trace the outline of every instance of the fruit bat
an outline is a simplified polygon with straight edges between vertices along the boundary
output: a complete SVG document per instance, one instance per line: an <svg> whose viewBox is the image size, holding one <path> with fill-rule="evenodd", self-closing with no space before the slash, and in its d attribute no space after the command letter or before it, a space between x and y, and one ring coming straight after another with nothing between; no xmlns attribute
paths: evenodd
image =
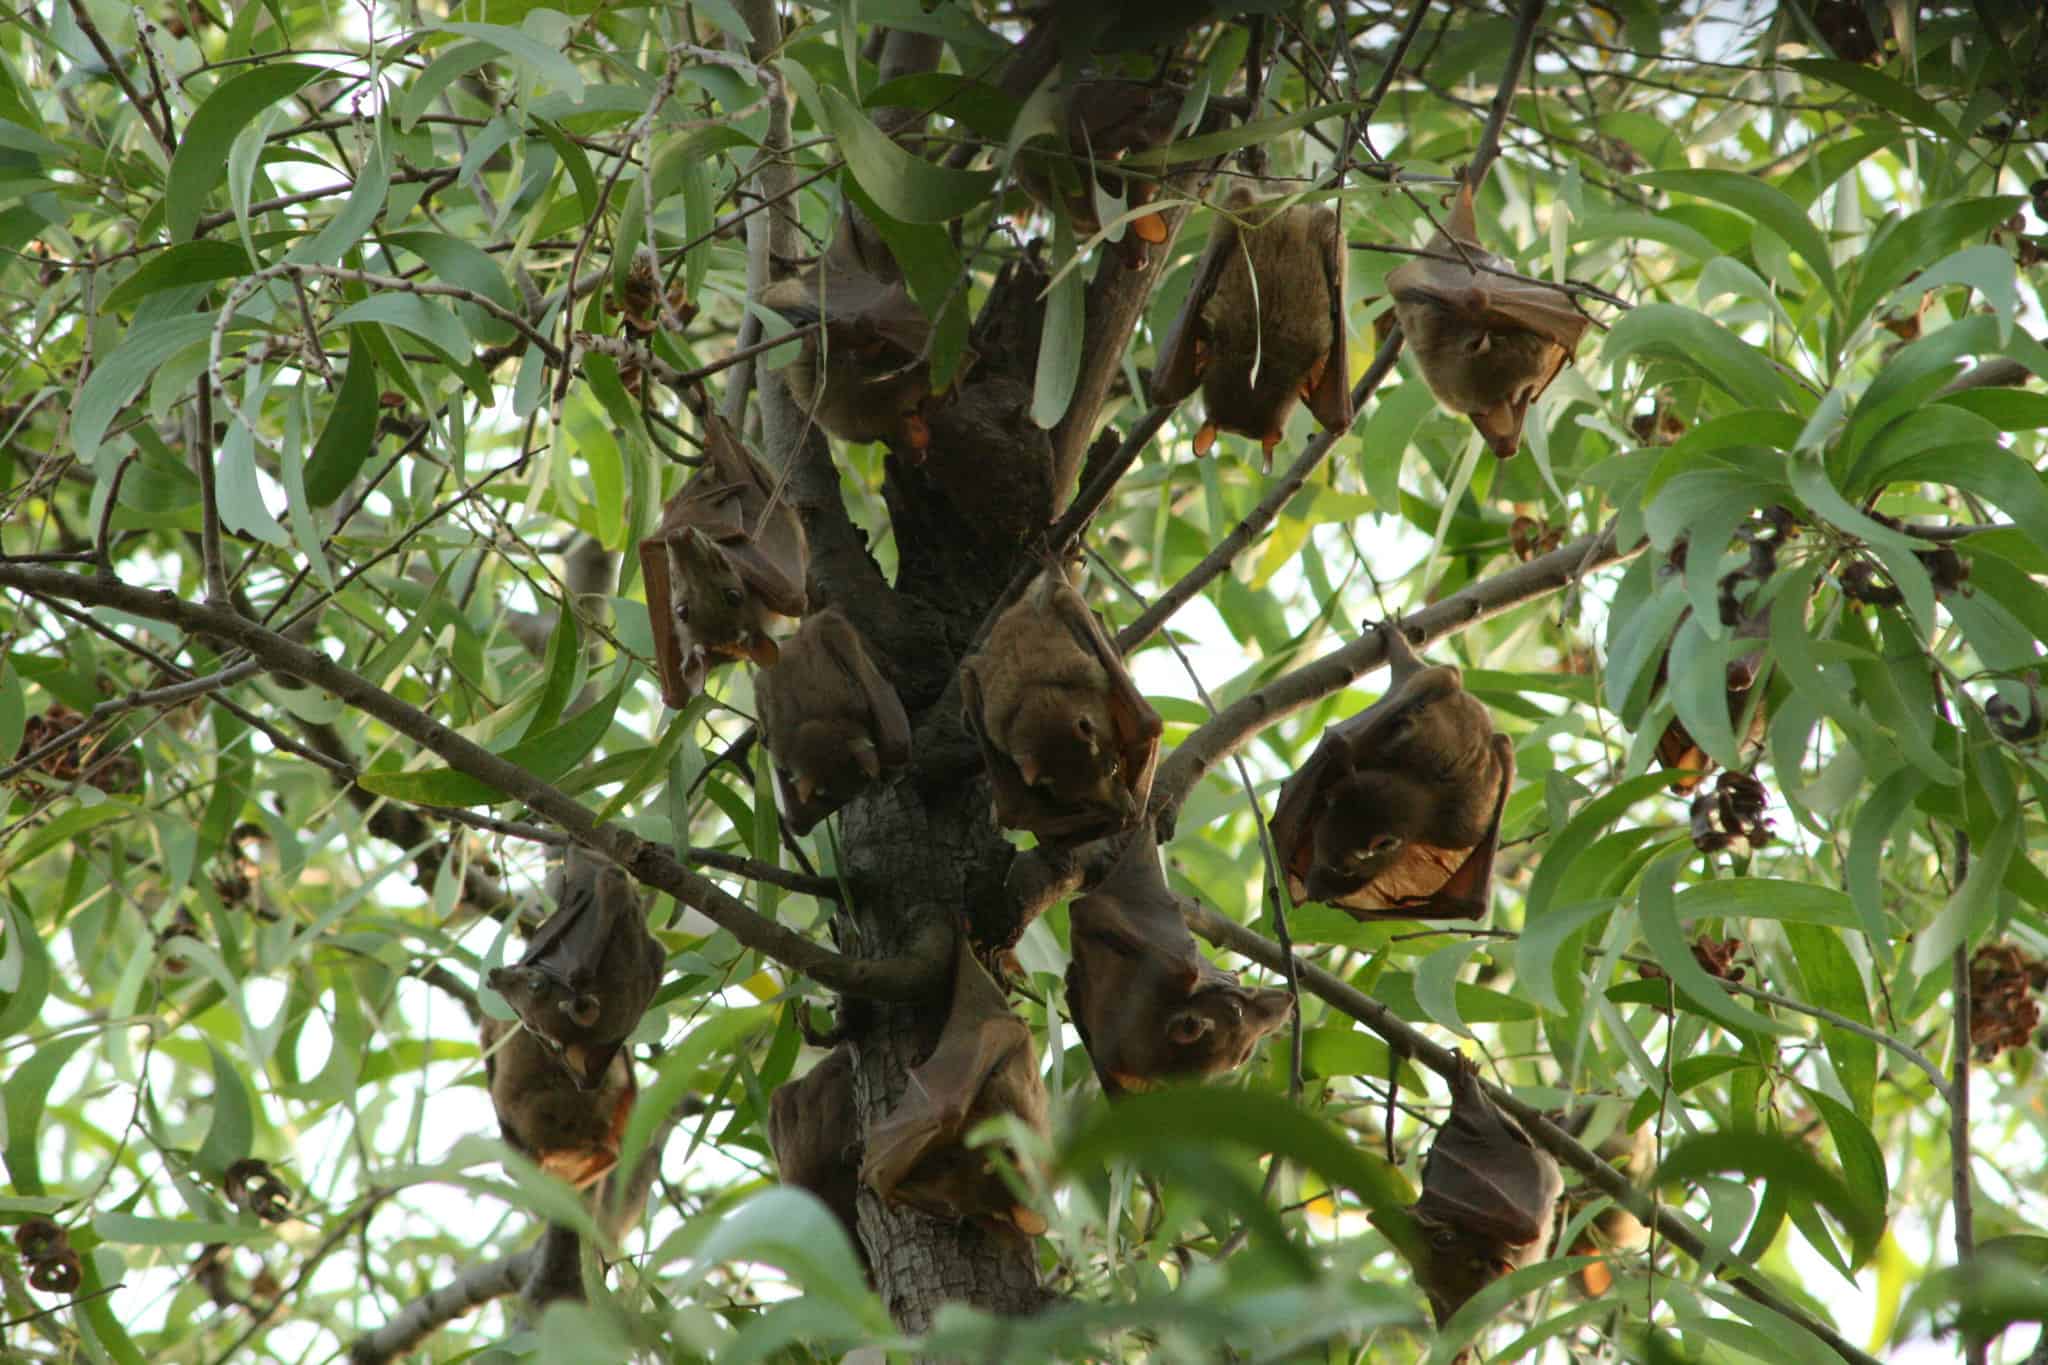
<svg viewBox="0 0 2048 1365"><path fill-rule="evenodd" d="M580 1189L592 1185L616 1165L622 1135L637 1092L629 1056L614 1050L591 1086L581 1085L534 1032L518 1023L484 1017L480 1031L490 1094L506 1143L536 1161L543 1168Z"/></svg>
<svg viewBox="0 0 2048 1365"><path fill-rule="evenodd" d="M1424 666L1398 624L1380 625L1391 667L1390 689L1373 707L1330 728L1309 760L1283 786L1270 826L1293 896L1341 907L1359 918L1482 918L1486 915L1500 819L1514 773L1512 742L1495 731L1487 708L1464 691L1456 666Z"/></svg>
<svg viewBox="0 0 2048 1365"><path fill-rule="evenodd" d="M1469 416L1498 458L1517 454L1527 410L1571 357L1588 322L1560 290L1480 271L1453 261L1417 257L1386 275L1395 316L1431 391L1447 411ZM1445 228L1430 237L1428 251L1467 256L1476 264L1506 269L1506 259L1479 247L1470 184L1462 186Z"/></svg>
<svg viewBox="0 0 2048 1365"><path fill-rule="evenodd" d="M1170 86L1111 79L1097 79L1074 82L1065 93L1065 141L1073 162L1059 164L1043 153L1020 162L1019 183L1041 204L1062 206L1077 238L1090 237L1102 231L1101 200L1116 211L1150 202L1157 190L1156 182L1125 177L1111 167L1128 152L1154 147L1171 139L1187 92ZM1144 264L1148 247L1165 243L1168 233L1164 219L1155 210L1126 222L1116 249L1125 267L1136 269Z"/></svg>
<svg viewBox="0 0 2048 1365"><path fill-rule="evenodd" d="M627 874L588 851L572 846L565 857L558 908L533 936L518 964L491 969L486 983L505 998L525 1026L526 1034L555 1058L575 1086L587 1091L606 1085L613 1060L641 1018L662 979L666 954L651 934Z"/></svg>
<svg viewBox="0 0 2048 1365"><path fill-rule="evenodd" d="M1249 988L1202 956L1163 877L1152 838L1143 828L1135 832L1118 863L1091 892L1073 901L1070 911L1073 958L1065 978L1068 1006L1106 1095L1145 1090L1168 1077L1221 1075L1244 1064L1262 1040L1287 1022L1294 1005L1286 990Z"/></svg>
<svg viewBox="0 0 2048 1365"><path fill-rule="evenodd" d="M841 1044L801 1079L786 1082L773 1093L769 1125L770 1140L783 1183L812 1192L830 1207L865 1260L857 1224L856 1199L860 1175L860 1129L852 1087L854 1059L849 1045Z"/></svg>
<svg viewBox="0 0 2048 1365"><path fill-rule="evenodd" d="M1571 1248L1572 1255L1594 1255L1604 1250L1638 1251L1649 1242L1649 1228L1623 1206L1611 1201L1593 1219ZM1639 1184L1655 1165L1655 1133L1647 1123L1630 1132L1617 1124L1594 1148L1596 1155ZM1609 1264L1597 1261L1582 1268L1576 1277L1587 1295L1596 1297L1606 1292L1614 1280ZM1594 1185L1579 1182L1566 1191L1567 1220L1604 1194ZM1590 1104L1558 1119L1569 1134L1582 1141L1599 1110Z"/></svg>
<svg viewBox="0 0 2048 1365"><path fill-rule="evenodd" d="M1483 1093L1470 1060L1461 1057L1457 1076L1451 1083L1452 1109L1423 1165L1421 1198L1409 1209L1427 1241L1426 1264L1417 1266L1417 1281L1429 1298L1439 1328L1484 1285L1542 1258L1551 1236L1554 1211L1564 1185L1558 1164Z"/></svg>
<svg viewBox="0 0 2048 1365"><path fill-rule="evenodd" d="M1033 1237L1045 1231L1044 1219L1018 1201L1002 1177L991 1167L986 1150L966 1148L962 1138L984 1119L1011 1113L1042 1134L1049 1132L1047 1091L1039 1074L1029 1026L1009 1009L1004 993L977 960L963 932L959 940L950 1009L937 1044L927 1060L910 1071L906 1091L889 1113L871 1125L860 1178L885 1199L894 1199L942 1216L987 1218Z"/></svg>
<svg viewBox="0 0 2048 1365"><path fill-rule="evenodd" d="M980 649L961 664L964 719L981 744L991 781L995 818L1001 826L1030 830L1042 840L1080 840L1128 827L1139 819L1149 797L1162 720L1137 690L1108 634L1057 566L1049 565L996 621Z"/></svg>
<svg viewBox="0 0 2048 1365"><path fill-rule="evenodd" d="M908 292L896 262L876 236L848 212L818 263L801 276L775 281L761 295L761 303L799 325L822 324L821 329L804 338L801 351L783 372L794 399L830 434L852 443L882 441L905 457L920 462L931 438L921 409L932 392L925 355L931 323Z"/></svg>
<svg viewBox="0 0 2048 1365"><path fill-rule="evenodd" d="M1345 319L1346 248L1336 211L1326 206L1300 204L1270 210L1253 191L1239 186L1227 199L1227 216L1218 214L1180 313L1161 348L1150 391L1153 403L1175 404L1200 385L1204 394L1206 422L1194 442L1197 454L1207 454L1219 428L1259 439L1268 468L1293 404L1302 397L1325 430L1343 430L1352 420Z"/></svg>
<svg viewBox="0 0 2048 1365"><path fill-rule="evenodd" d="M761 735L774 761L776 783L786 823L802 835L882 775L883 769L899 767L909 760L911 735L908 718L895 690L875 667L855 626L835 607L809 617L796 635L781 646L778 662L756 674L755 688Z"/></svg>
<svg viewBox="0 0 2048 1365"><path fill-rule="evenodd" d="M705 413L705 464L668 500L655 534L639 544L662 697L667 705L680 710L702 686L708 667L740 657L764 665L774 663L779 647L768 631L775 616L801 617L806 608L807 542L795 507L722 419Z"/></svg>

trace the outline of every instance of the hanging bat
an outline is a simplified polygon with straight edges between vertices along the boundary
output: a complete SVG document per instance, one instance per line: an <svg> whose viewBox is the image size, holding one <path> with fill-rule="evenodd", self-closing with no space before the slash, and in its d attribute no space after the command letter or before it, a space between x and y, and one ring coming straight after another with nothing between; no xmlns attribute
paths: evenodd
<svg viewBox="0 0 2048 1365"><path fill-rule="evenodd" d="M1057 566L1047 565L1019 599L997 619L982 647L961 665L964 719L981 744L991 781L995 818L1001 826L1030 830L1042 840L1081 840L1130 826L1138 820L1148 801L1162 727L1161 718L1137 691L1110 637Z"/></svg>
<svg viewBox="0 0 2048 1365"><path fill-rule="evenodd" d="M1417 257L1386 275L1395 316L1431 391L1448 412L1469 416L1497 457L1507 459L1518 452L1528 406L1545 390L1572 355L1588 323L1565 294L1553 288L1483 272L1456 262ZM1463 185L1444 229L1433 234L1426 247L1433 252L1467 256L1474 264L1506 269L1508 261L1478 245L1471 186Z"/></svg>
<svg viewBox="0 0 2048 1365"><path fill-rule="evenodd" d="M1649 1243L1649 1228L1623 1206L1610 1201L1569 1249L1571 1255L1596 1255L1605 1250L1637 1251ZM1655 1165L1655 1133L1647 1123L1630 1132L1617 1124L1594 1148L1595 1154L1640 1185ZM1614 1275L1607 1262L1595 1262L1582 1268L1576 1277L1587 1296L1599 1297L1612 1286ZM1567 1222L1592 1201L1605 1197L1599 1188L1583 1181L1565 1191ZM1571 1135L1582 1140L1599 1109L1588 1104L1556 1119Z"/></svg>
<svg viewBox="0 0 2048 1365"><path fill-rule="evenodd" d="M1368 710L1330 728L1307 763L1285 782L1269 825L1293 895L1343 908L1358 918L1483 918L1487 912L1500 817L1515 772L1512 742L1495 731L1487 708L1464 691L1456 666L1424 666L1398 624L1380 624L1392 672L1388 692Z"/></svg>
<svg viewBox="0 0 2048 1365"><path fill-rule="evenodd" d="M860 1128L852 1089L853 1057L850 1046L842 1043L801 1079L786 1082L773 1093L769 1125L770 1140L783 1183L812 1192L831 1208L865 1263L867 1258L858 1232L856 1202L860 1173Z"/></svg>
<svg viewBox="0 0 2048 1365"><path fill-rule="evenodd" d="M592 1085L584 1086L562 1066L555 1052L522 1024L485 1017L479 1027L490 1095L506 1143L578 1189L590 1187L616 1165L622 1136L638 1090L628 1055L615 1049Z"/></svg>
<svg viewBox="0 0 2048 1365"><path fill-rule="evenodd" d="M1240 187L1228 196L1227 216L1218 214L1181 311L1161 349L1150 393L1154 404L1175 404L1200 385L1204 394L1205 422L1194 443L1197 454L1207 454L1220 428L1260 440L1267 469L1294 404L1303 397L1325 430L1343 430L1353 419L1345 325L1346 246L1336 212L1331 207L1300 204L1272 210L1251 190Z"/></svg>
<svg viewBox="0 0 2048 1365"><path fill-rule="evenodd" d="M505 998L537 1044L553 1056L575 1085L588 1092L605 1084L614 1060L660 985L666 956L649 931L631 881L622 870L573 845L565 856L558 907L533 936L519 964L491 969L486 983Z"/></svg>
<svg viewBox="0 0 2048 1365"><path fill-rule="evenodd" d="M700 690L709 667L739 658L772 665L779 649L769 630L775 616L800 617L806 609L807 542L796 509L722 419L706 411L704 465L667 501L657 531L639 544L661 691L665 704L679 710Z"/></svg>
<svg viewBox="0 0 2048 1365"><path fill-rule="evenodd" d="M1286 990L1248 988L1203 957L1163 876L1150 832L1136 830L1116 865L1091 892L1075 900L1069 908L1073 956L1066 977L1067 1004L1106 1094L1113 1098L1174 1076L1212 1077L1243 1066L1263 1039L1285 1024L1294 1006Z"/></svg>
<svg viewBox="0 0 2048 1365"><path fill-rule="evenodd" d="M932 393L925 355L931 323L907 291L899 267L875 234L848 213L819 262L802 276L775 281L762 292L761 303L799 325L823 323L821 330L806 337L797 358L786 367L785 378L795 399L831 435L856 443L883 441L898 454L919 463L931 437L921 408Z"/></svg>
<svg viewBox="0 0 2048 1365"><path fill-rule="evenodd" d="M1013 1114L1041 1133L1049 1132L1047 1094L1038 1070L1029 1026L1009 1009L1004 993L976 958L963 931L959 941L950 1010L931 1056L909 1073L907 1089L890 1112L869 1128L861 1178L883 1198L898 1200L942 1216L984 1218L1033 1237L1045 1231L1045 1221L1016 1198L1002 1177L991 1167L986 1150L966 1148L961 1139L979 1123L1000 1114Z"/></svg>
<svg viewBox="0 0 2048 1365"><path fill-rule="evenodd" d="M1091 237L1103 231L1098 195L1117 210L1149 203L1157 191L1156 181L1125 177L1111 167L1127 153L1157 146L1170 140L1188 92L1176 87L1123 80L1099 79L1074 82L1065 94L1065 141L1072 160L1062 163L1042 153L1020 161L1019 183L1040 204L1062 207L1077 238ZM1164 220L1155 210L1127 222L1115 247L1124 266L1135 269L1145 264L1148 247L1163 244L1169 234Z"/></svg>
<svg viewBox="0 0 2048 1365"><path fill-rule="evenodd" d="M756 674L755 687L761 736L774 761L776 784L786 823L796 834L804 834L880 777L884 769L899 767L909 761L911 733L907 715L894 689L875 667L856 628L836 607L810 616L796 635L781 646L778 662Z"/></svg>
<svg viewBox="0 0 2048 1365"><path fill-rule="evenodd" d="M1426 1264L1416 1266L1418 1282L1428 1296L1439 1328L1485 1285L1544 1257L1564 1180L1556 1162L1482 1092L1471 1062L1461 1056L1458 1075L1452 1082L1452 1109L1423 1165L1421 1198L1409 1209L1427 1242Z"/></svg>

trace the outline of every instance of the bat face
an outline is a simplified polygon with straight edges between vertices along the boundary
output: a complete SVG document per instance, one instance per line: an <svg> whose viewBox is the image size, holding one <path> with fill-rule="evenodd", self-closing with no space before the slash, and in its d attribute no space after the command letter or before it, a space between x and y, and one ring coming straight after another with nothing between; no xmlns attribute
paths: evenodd
<svg viewBox="0 0 2048 1365"><path fill-rule="evenodd" d="M1196 441L1196 453L1206 453L1218 428L1260 440L1268 468L1293 405L1305 397L1322 427L1339 431L1352 421L1344 311L1346 252L1337 215L1326 207L1299 204L1268 213L1254 193L1240 187L1227 200L1231 214L1250 220L1248 227L1219 216L1182 311L1161 350L1151 396L1158 403L1176 402L1199 386L1204 392L1206 424Z"/></svg>
<svg viewBox="0 0 2048 1365"><path fill-rule="evenodd" d="M769 1126L770 1141L783 1182L812 1192L831 1208L866 1261L858 1230L857 1209L861 1138L852 1085L854 1059L849 1045L841 1044L803 1078L786 1082L773 1093Z"/></svg>
<svg viewBox="0 0 2048 1365"><path fill-rule="evenodd" d="M952 1000L945 1026L931 1055L910 1072L907 1089L889 1113L870 1126L861 1178L883 1198L905 1202L941 1216L982 1218L1027 1235L1037 1236L1046 1226L1042 1218L1018 1200L989 1162L986 1151L966 1148L961 1139L978 1124L1000 1114L1013 1114L1040 1133L1049 1132L1047 1095L1037 1065L1029 1027L1010 1010L1002 991L981 966L963 935L957 953Z"/></svg>
<svg viewBox="0 0 2048 1365"><path fill-rule="evenodd" d="M1293 895L1340 907L1360 918L1483 918L1486 913L1500 816L1513 776L1512 743L1495 732L1487 709L1463 690L1457 668L1423 666L1398 627L1381 626L1393 671L1388 692L1374 707L1329 729L1311 759L1285 783L1270 825Z"/></svg>
<svg viewBox="0 0 2048 1365"><path fill-rule="evenodd" d="M1137 819L1147 802L1163 724L1138 692L1106 632L1056 567L1048 567L1017 602L999 617L979 651L962 662L963 718L980 742L990 776L996 819L1003 826L1030 830L1043 839L1079 840L1126 828Z"/></svg>
<svg viewBox="0 0 2048 1365"><path fill-rule="evenodd" d="M1411 1211L1430 1243L1429 1266L1418 1268L1418 1281L1429 1296L1440 1327L1477 1291L1504 1274L1537 1262L1545 1253L1564 1180L1554 1159L1486 1097L1468 1060L1452 1084L1453 1108L1423 1166L1423 1193Z"/></svg>
<svg viewBox="0 0 2048 1365"><path fill-rule="evenodd" d="M780 660L756 676L756 697L763 739L772 757L785 821L799 834L806 833L819 821L851 800L889 769L902 766L910 758L910 725L897 693L875 666L855 626L835 608L811 616L797 634L782 647Z"/></svg>
<svg viewBox="0 0 2048 1365"><path fill-rule="evenodd" d="M1152 838L1140 829L1114 869L1093 892L1077 899L1071 907L1073 958L1066 980L1068 1006L1104 1088L1112 1098L1175 1077L1210 1078L1242 1067L1262 1040L1287 1022L1294 1004L1286 990L1249 989L1202 956L1159 869Z"/></svg>
<svg viewBox="0 0 2048 1365"><path fill-rule="evenodd" d="M630 881L623 872L582 849L572 849L565 860L562 895L557 910L536 932L519 964L492 969L486 983L505 997L535 1043L553 1056L575 1086L586 1091L601 1088L624 1042L638 1024L664 973L665 953L649 932Z"/></svg>
<svg viewBox="0 0 2048 1365"><path fill-rule="evenodd" d="M1464 264L1419 257L1387 274L1395 315L1430 389L1448 411L1470 417L1498 458L1517 453L1528 408L1571 357L1588 322L1560 291L1481 271ZM1470 188L1465 185L1444 229L1432 235L1428 250L1455 254L1461 249L1476 265L1505 269L1506 259L1479 248Z"/></svg>
<svg viewBox="0 0 2048 1365"><path fill-rule="evenodd" d="M616 1165L621 1137L637 1091L629 1058L622 1052L613 1052L594 1087L581 1089L550 1049L522 1025L485 1018L480 1028L489 1088L505 1142L579 1189L595 1183Z"/></svg>
<svg viewBox="0 0 2048 1365"><path fill-rule="evenodd" d="M680 709L701 688L707 669L740 657L771 664L779 649L768 628L777 616L798 617L806 611L807 544L796 509L720 418L707 413L703 466L667 501L657 532L639 545L659 677L665 704Z"/></svg>

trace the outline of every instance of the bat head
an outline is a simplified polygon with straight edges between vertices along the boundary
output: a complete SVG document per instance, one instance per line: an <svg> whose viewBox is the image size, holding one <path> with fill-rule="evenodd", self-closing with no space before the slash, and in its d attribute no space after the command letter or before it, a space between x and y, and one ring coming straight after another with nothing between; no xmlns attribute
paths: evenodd
<svg viewBox="0 0 2048 1365"><path fill-rule="evenodd" d="M1397 866L1414 840L1428 797L1410 777L1391 771L1373 770L1354 774L1336 786L1313 828L1312 860L1305 882L1307 895L1316 900L1339 898L1357 891Z"/></svg>
<svg viewBox="0 0 2048 1365"><path fill-rule="evenodd" d="M1251 989L1218 980L1204 986L1194 997L1168 1017L1166 1039L1168 1046L1167 1074L1210 1077L1233 1071L1245 1064L1262 1041L1285 1024L1293 1012L1293 1000L1285 990Z"/></svg>
<svg viewBox="0 0 2048 1365"><path fill-rule="evenodd" d="M668 540L674 612L678 622L699 647L716 653L752 657L763 637L756 624L759 614L733 560L718 543L695 527L684 527Z"/></svg>
<svg viewBox="0 0 2048 1365"><path fill-rule="evenodd" d="M1071 692L1047 687L1035 690L1023 703L1014 732L1022 739L1012 757L1025 784L1064 804L1107 810L1124 820L1135 814L1132 792L1120 782L1120 759L1105 698L1076 698Z"/></svg>
<svg viewBox="0 0 2048 1365"><path fill-rule="evenodd" d="M880 776L881 764L875 741L869 734L852 729L843 717L804 720L788 743L786 760L778 763L778 776L788 790L794 792L801 803L835 807L845 803Z"/></svg>

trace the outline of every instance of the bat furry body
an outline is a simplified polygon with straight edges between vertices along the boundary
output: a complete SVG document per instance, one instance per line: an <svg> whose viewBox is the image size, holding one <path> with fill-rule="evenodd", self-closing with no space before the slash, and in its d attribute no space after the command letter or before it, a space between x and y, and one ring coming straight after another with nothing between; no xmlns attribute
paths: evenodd
<svg viewBox="0 0 2048 1365"><path fill-rule="evenodd" d="M630 880L622 870L573 845L565 857L558 908L534 935L518 964L491 969L486 983L506 999L525 1026L525 1034L550 1054L572 1084L586 1091L605 1087L617 1056L660 984L666 955L650 933Z"/></svg>
<svg viewBox="0 0 2048 1365"><path fill-rule="evenodd" d="M1461 1058L1459 1074L1452 1084L1452 1110L1424 1163L1422 1195L1410 1211L1428 1243L1427 1265L1417 1267L1417 1279L1429 1299L1440 1327L1471 1297L1495 1279L1536 1262L1545 1254L1563 1181L1557 1163L1483 1093L1470 1062Z"/></svg>
<svg viewBox="0 0 2048 1365"><path fill-rule="evenodd" d="M792 395L828 433L852 443L882 441L907 458L921 460L930 439L921 408L932 393L925 356L931 323L908 292L896 262L872 231L848 214L819 262L802 276L776 281L762 293L762 303L797 324L823 323L821 331L805 338L800 353L784 371Z"/></svg>
<svg viewBox="0 0 2048 1365"><path fill-rule="evenodd" d="M1527 410L1571 357L1588 322L1560 291L1480 271L1464 264L1419 256L1389 273L1386 282L1399 325L1429 387L1447 411L1468 416L1500 459L1517 454ZM1426 247L1429 251L1468 256L1474 264L1505 269L1509 262L1478 245L1471 187L1463 186L1444 229L1434 233Z"/></svg>
<svg viewBox="0 0 2048 1365"><path fill-rule="evenodd" d="M1286 1024L1294 1004L1285 990L1249 988L1202 956L1163 877L1152 838L1140 828L1111 872L1089 893L1075 900L1070 908L1073 957L1065 979L1068 1007L1105 1092L1113 1097L1173 1077L1212 1077L1242 1067L1265 1037Z"/></svg>
<svg viewBox="0 0 2048 1365"><path fill-rule="evenodd" d="M1047 1091L1039 1074L1030 1029L1009 1007L1003 992L978 961L963 932L959 941L951 1002L943 1030L931 1055L909 1073L907 1088L892 1110L869 1129L861 1177L880 1197L901 1201L945 1217L982 1217L1035 1237L1046 1227L1037 1213L1018 1203L1005 1180L991 1167L986 1150L965 1147L963 1137L983 1120L1010 1113L1042 1134L1049 1132Z"/></svg>
<svg viewBox="0 0 2048 1365"><path fill-rule="evenodd" d="M1392 672L1388 692L1368 710L1330 728L1309 761L1284 784L1270 827L1294 896L1341 907L1359 918L1482 918L1486 915L1500 816L1513 776L1513 744L1495 731L1487 709L1463 690L1460 671L1453 666L1426 666L1414 653L1399 625L1381 624Z"/></svg>
<svg viewBox="0 0 2048 1365"><path fill-rule="evenodd" d="M1340 430L1352 421L1345 326L1346 249L1336 211L1326 206L1299 204L1272 210L1251 190L1239 187L1227 199L1228 216L1218 215L1186 300L1161 350L1151 393L1154 403L1174 403L1200 387L1204 395L1206 424L1196 439L1196 452L1207 453L1219 428L1259 439L1267 465L1295 403L1304 398L1324 429Z"/></svg>
<svg viewBox="0 0 2048 1365"><path fill-rule="evenodd" d="M841 1044L801 1079L786 1082L773 1093L768 1133L783 1183L811 1191L831 1208L865 1262L865 1252L858 1232L856 1203L860 1172L861 1133L852 1088L854 1058L849 1045Z"/></svg>
<svg viewBox="0 0 2048 1365"><path fill-rule="evenodd" d="M669 499L655 534L639 544L661 690L666 705L681 709L701 687L709 667L738 658L773 664L779 648L770 630L777 617L800 617L806 609L807 542L795 507L722 419L706 412L704 466Z"/></svg>
<svg viewBox="0 0 2048 1365"><path fill-rule="evenodd" d="M1102 231L1101 198L1116 212L1149 202L1157 190L1154 183L1124 176L1114 169L1114 162L1128 153L1164 144L1171 138L1187 92L1174 87L1113 79L1076 81L1065 93L1066 147L1079 164L1051 165L1046 157L1028 158L1020 163L1019 182L1040 203L1062 207L1077 238L1089 238ZM1131 269L1144 265L1148 247L1164 243L1168 235L1164 220L1155 211L1128 221L1116 246L1123 263Z"/></svg>
<svg viewBox="0 0 2048 1365"><path fill-rule="evenodd" d="M781 645L779 661L758 673L755 686L761 736L772 757L785 821L798 834L806 833L822 818L841 807L888 770L909 761L911 734L908 717L895 691L874 665L855 626L835 607L810 616L795 636Z"/></svg>
<svg viewBox="0 0 2048 1365"><path fill-rule="evenodd" d="M961 664L964 719L981 744L991 780L996 821L1003 826L1030 830L1043 839L1082 839L1128 827L1138 819L1148 799L1163 722L1137 690L1106 631L1056 566L1048 566L993 626L981 649Z"/></svg>
<svg viewBox="0 0 2048 1365"><path fill-rule="evenodd" d="M591 1185L616 1166L621 1138L637 1091L629 1057L615 1050L591 1087L584 1086L564 1068L556 1053L520 1023L484 1018L480 1030L490 1094L506 1144L534 1159L542 1168L581 1189Z"/></svg>

